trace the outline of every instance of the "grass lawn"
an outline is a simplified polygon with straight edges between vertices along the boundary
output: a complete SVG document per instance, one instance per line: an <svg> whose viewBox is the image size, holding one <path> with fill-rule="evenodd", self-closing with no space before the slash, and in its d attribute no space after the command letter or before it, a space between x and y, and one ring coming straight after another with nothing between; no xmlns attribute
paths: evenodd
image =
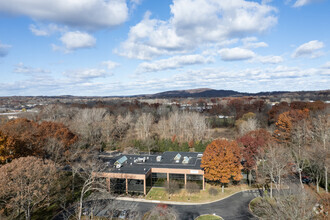
<svg viewBox="0 0 330 220"><path fill-rule="evenodd" d="M172 195L168 195L165 189L166 188L161 188L153 187L149 192L146 197L146 199L151 200L171 201L182 202L189 202L193 203L204 202L208 202L215 201L233 194L240 191L245 190L252 189L247 185L243 184L235 186L229 186L227 189L226 187L223 194L221 191L221 186L212 186L208 184L206 184L205 190L202 190L198 193L189 194L185 189L181 189L178 193ZM208 190L212 187L217 189L219 194L215 195L210 195Z"/></svg>
<svg viewBox="0 0 330 220"><path fill-rule="evenodd" d="M200 216L195 219L197 220L222 220L222 218L218 216L214 215L202 215L204 216Z"/></svg>

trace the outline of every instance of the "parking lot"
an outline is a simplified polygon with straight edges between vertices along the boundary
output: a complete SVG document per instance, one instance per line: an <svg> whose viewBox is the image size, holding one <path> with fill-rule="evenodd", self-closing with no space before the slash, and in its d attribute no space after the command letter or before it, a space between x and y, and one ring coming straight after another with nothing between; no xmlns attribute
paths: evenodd
<svg viewBox="0 0 330 220"><path fill-rule="evenodd" d="M138 209L139 203L129 201L109 200L103 200L91 201L84 204L83 211L83 215L89 216L93 215L94 216L118 218L119 219L140 219L142 215L141 211Z"/></svg>

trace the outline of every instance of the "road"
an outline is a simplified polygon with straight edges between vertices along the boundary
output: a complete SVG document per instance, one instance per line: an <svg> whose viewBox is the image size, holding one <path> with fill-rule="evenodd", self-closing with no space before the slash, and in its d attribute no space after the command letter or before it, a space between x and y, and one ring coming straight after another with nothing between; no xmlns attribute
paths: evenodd
<svg viewBox="0 0 330 220"><path fill-rule="evenodd" d="M206 204L196 205L173 205L169 204L168 206L174 208L174 209L178 215L180 220L192 220L200 215L205 214L215 214L220 216L227 220L235 219L236 220L256 219L250 212L248 206L249 202L254 198L259 195L257 191L246 191L240 192L222 200ZM94 202L94 213L101 216L106 214L111 210L115 209L120 210L130 210L130 212L134 211L140 213L139 217L141 216L158 204L147 202L126 201L120 200L99 200L96 202ZM62 219L59 215L53 219L59 220ZM85 207L90 205L85 204ZM141 220L141 217L136 218Z"/></svg>

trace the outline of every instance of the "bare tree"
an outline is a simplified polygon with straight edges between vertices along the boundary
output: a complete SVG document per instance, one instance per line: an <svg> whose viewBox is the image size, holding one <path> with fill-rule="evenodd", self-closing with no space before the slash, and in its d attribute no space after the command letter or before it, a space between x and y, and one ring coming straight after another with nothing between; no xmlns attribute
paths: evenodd
<svg viewBox="0 0 330 220"><path fill-rule="evenodd" d="M278 190L282 189L281 188L281 184L282 176L286 174L287 169L287 165L290 159L286 149L281 145L274 143L270 143L268 146L267 150L266 157L265 167L270 179L270 196L272 199L273 195L273 183L274 181L277 189Z"/></svg>
<svg viewBox="0 0 330 220"><path fill-rule="evenodd" d="M139 139L144 140L148 138L149 138L151 130L151 126L152 126L154 120L153 116L149 113L142 113L142 114L138 119L135 125L135 130Z"/></svg>
<svg viewBox="0 0 330 220"><path fill-rule="evenodd" d="M324 153L327 155L325 160L324 161L324 171L325 189L327 193L328 191L328 164L330 163L329 150L330 143L329 145L330 127L330 123L329 114L319 114L316 119L313 120L313 134L316 138L318 140L322 143Z"/></svg>
<svg viewBox="0 0 330 220"><path fill-rule="evenodd" d="M168 119L166 117L162 117L159 121L157 125L157 132L159 136L159 137L164 139L169 137L170 136L169 134Z"/></svg>
<svg viewBox="0 0 330 220"><path fill-rule="evenodd" d="M260 127L258 120L254 117L252 118L248 118L246 121L242 121L242 123L240 123L238 129L240 136L242 136L251 131L253 131L259 129Z"/></svg>
<svg viewBox="0 0 330 220"><path fill-rule="evenodd" d="M322 179L323 175L323 173L327 158L327 153L329 152L324 151L323 147L317 143L315 143L314 145L313 143L313 148L310 149L309 156L310 156L309 161L308 173L312 176L314 182L315 182L317 190L318 193L319 191L319 185Z"/></svg>
<svg viewBox="0 0 330 220"><path fill-rule="evenodd" d="M275 219L282 220L293 219L306 220L313 219L316 215L313 209L315 206L317 201L315 197L307 191L303 189L299 188L297 192L292 193L288 190L289 191L282 191L282 193L277 195L272 198L266 197L260 198L260 201L255 205L254 209L254 213L263 219Z"/></svg>
<svg viewBox="0 0 330 220"><path fill-rule="evenodd" d="M100 108L94 108L90 109L85 109L79 110L79 111L75 117L72 125L71 126L72 130L76 131L86 142L87 143L93 146L99 145L101 141L102 133L102 124L104 120L108 114L106 109Z"/></svg>
<svg viewBox="0 0 330 220"><path fill-rule="evenodd" d="M80 191L80 195L77 207L77 214L76 212L77 219L81 220L82 215L83 205L84 199L87 194L94 191L105 193L107 193L107 184L105 178L98 178L97 173L100 172L105 171L103 170L108 168L100 161L97 158L93 157L88 157L83 161L81 161L76 169L78 170L77 174L83 179L83 183Z"/></svg>
<svg viewBox="0 0 330 220"><path fill-rule="evenodd" d="M180 188L178 182L173 180L171 181L170 181L165 184L165 188L166 192L170 195L175 193L179 191Z"/></svg>
<svg viewBox="0 0 330 220"><path fill-rule="evenodd" d="M133 120L133 118L131 114L129 113L124 117L120 115L117 117L114 132L114 136L118 138L120 142L122 140L128 131L130 127Z"/></svg>
<svg viewBox="0 0 330 220"><path fill-rule="evenodd" d="M309 160L308 162L309 157L308 152L308 143L311 133L309 126L309 122L306 120L302 120L295 125L291 132L292 133L291 140L291 151L296 167L296 169L299 175L299 178L301 186L303 189L302 174L303 170L308 166Z"/></svg>
<svg viewBox="0 0 330 220"><path fill-rule="evenodd" d="M194 112L181 112L175 111L169 115L168 119L164 117L159 120L157 127L159 136L165 138L171 138L175 135L179 141L185 141L187 142L193 140L200 140L207 139L209 135L208 129L208 125L206 122L205 117L198 113Z"/></svg>
<svg viewBox="0 0 330 220"><path fill-rule="evenodd" d="M45 202L56 179L56 168L53 162L49 160L44 160L33 157L23 157L16 159L0 168L0 198L2 198L6 201L6 205L8 209L16 210L18 215L24 212L26 220L30 220L35 207L39 206Z"/></svg>
<svg viewBox="0 0 330 220"><path fill-rule="evenodd" d="M102 122L101 123L101 137L102 135L101 141L105 143L112 143L114 140L114 134L116 127L115 129L116 124L116 120L115 116L108 114L106 114Z"/></svg>

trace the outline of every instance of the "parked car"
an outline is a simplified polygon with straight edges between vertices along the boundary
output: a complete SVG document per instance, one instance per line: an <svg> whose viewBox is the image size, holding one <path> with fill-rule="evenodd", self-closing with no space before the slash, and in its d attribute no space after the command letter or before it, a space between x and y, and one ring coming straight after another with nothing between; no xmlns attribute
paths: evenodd
<svg viewBox="0 0 330 220"><path fill-rule="evenodd" d="M126 219L128 212L127 210L123 210L123 212L122 210L118 218L121 219Z"/></svg>
<svg viewBox="0 0 330 220"><path fill-rule="evenodd" d="M120 214L120 211L118 210L113 210L112 213L112 217L114 218L118 218Z"/></svg>
<svg viewBox="0 0 330 220"><path fill-rule="evenodd" d="M140 212L134 211L130 212L128 214L128 219L138 219L139 213Z"/></svg>
<svg viewBox="0 0 330 220"><path fill-rule="evenodd" d="M310 177L306 176L302 176L302 181L304 184L308 184L313 181L312 180Z"/></svg>

